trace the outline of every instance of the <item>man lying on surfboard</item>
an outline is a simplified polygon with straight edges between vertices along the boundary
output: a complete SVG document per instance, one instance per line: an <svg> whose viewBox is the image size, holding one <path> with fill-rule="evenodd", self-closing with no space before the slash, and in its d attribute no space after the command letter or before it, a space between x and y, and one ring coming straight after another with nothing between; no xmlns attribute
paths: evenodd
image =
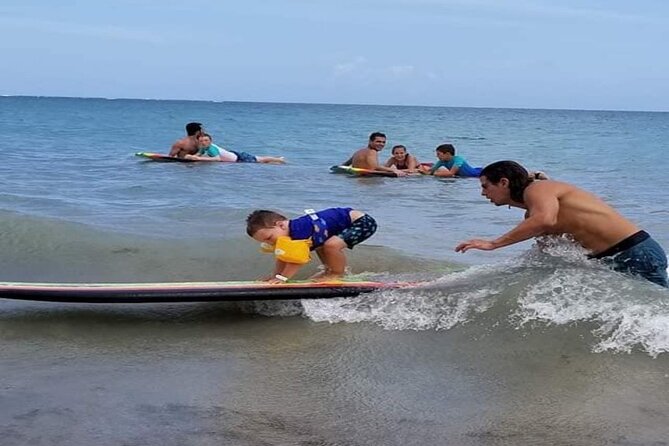
<svg viewBox="0 0 669 446"><path fill-rule="evenodd" d="M247 217L247 234L257 241L272 246L277 245L279 241L288 237L294 241L300 240L309 241L311 250L315 250L325 268L323 272L311 277L312 280L325 281L340 279L344 275L346 264L346 257L343 251L346 246L350 249L372 236L377 231L377 223L371 216L351 208L330 208L316 212L312 210L307 210L307 215L290 220L278 213L267 210L256 210ZM274 272L267 281L277 283L286 281L296 274L305 262L293 263L283 260L277 255Z"/></svg>
<svg viewBox="0 0 669 446"><path fill-rule="evenodd" d="M187 136L175 142L171 148L169 155L171 157L183 158L187 156L196 154L198 150L198 138L204 131L202 124L197 122L191 122L186 125L186 130Z"/></svg>

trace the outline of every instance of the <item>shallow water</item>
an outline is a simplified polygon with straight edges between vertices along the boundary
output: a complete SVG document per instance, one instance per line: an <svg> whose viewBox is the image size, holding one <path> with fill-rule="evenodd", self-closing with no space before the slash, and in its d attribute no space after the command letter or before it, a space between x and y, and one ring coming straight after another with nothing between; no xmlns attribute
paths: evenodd
<svg viewBox="0 0 669 446"><path fill-rule="evenodd" d="M271 268L271 262L244 233L244 219L252 209L268 207L298 216L306 207L351 206L370 212L380 223L378 234L349 254L351 272L376 280L429 280L430 284L418 290L388 291L354 299L226 304L138 305L73 305L0 301L0 436L3 445L141 444L283 444L325 445L488 444L666 445L669 423L669 293L651 284L619 275L584 259L582 251L561 240L541 250L527 242L504 250L456 255L452 248L464 238L497 236L522 218L521 211L496 208L480 197L477 180L353 178L328 173L329 166L343 160L375 130L387 131L390 145L403 142L421 160L431 160L434 146L448 140L475 166L507 157L595 191L669 247L663 144L669 137L669 114L562 111L62 99L46 98L0 98L0 149L5 157L0 169L0 269L4 281L162 281L254 279ZM134 151L165 151L191 119L204 122L216 141L229 148L286 156L286 166L161 164L135 159Z"/></svg>

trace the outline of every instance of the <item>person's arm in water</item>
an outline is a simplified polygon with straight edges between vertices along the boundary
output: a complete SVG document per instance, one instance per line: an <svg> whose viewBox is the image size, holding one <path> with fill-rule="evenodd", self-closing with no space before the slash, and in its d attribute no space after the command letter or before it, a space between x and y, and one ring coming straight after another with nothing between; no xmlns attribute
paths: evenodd
<svg viewBox="0 0 669 446"><path fill-rule="evenodd" d="M350 158L340 165L345 166L351 166L353 162L353 157Z"/></svg>
<svg viewBox="0 0 669 446"><path fill-rule="evenodd" d="M449 169L444 166L437 169L432 173L435 177L452 177L456 176L459 171L459 167L454 165L453 167Z"/></svg>
<svg viewBox="0 0 669 446"><path fill-rule="evenodd" d="M392 167L388 167L382 166L378 164L378 153L372 150L369 150L369 153L366 155L367 165L370 166L370 170L383 171L396 173L398 177L399 176L407 176L406 172L401 171L397 169L394 165Z"/></svg>
<svg viewBox="0 0 669 446"><path fill-rule="evenodd" d="M419 172L428 175L434 175L434 174L437 170L438 169L443 166L443 162L439 160L439 161L435 162L432 166L426 166L422 165L418 167Z"/></svg>
<svg viewBox="0 0 669 446"><path fill-rule="evenodd" d="M213 162L219 162L223 161L221 157L222 156L217 156L213 157L209 156L191 155L185 155L184 158L186 159L198 161Z"/></svg>
<svg viewBox="0 0 669 446"><path fill-rule="evenodd" d="M209 145L211 146L205 147L200 149L197 155L186 155L185 158L194 160L198 161L215 162L223 162L227 161L221 153L222 149L214 144Z"/></svg>
<svg viewBox="0 0 669 446"><path fill-rule="evenodd" d="M452 162L452 166L449 168L442 164L442 167L433 170L433 175L437 177L453 177L457 176L462 166L465 162L463 158L457 157L453 157Z"/></svg>
<svg viewBox="0 0 669 446"><path fill-rule="evenodd" d="M386 167L392 167L394 164L394 159L395 158L391 157L386 161L385 166Z"/></svg>
<svg viewBox="0 0 669 446"><path fill-rule="evenodd" d="M173 144L169 153L169 156L173 157L177 157L180 153L183 148L183 143L180 141L178 141Z"/></svg>
<svg viewBox="0 0 669 446"><path fill-rule="evenodd" d="M411 155L406 155L408 156L407 165L407 170L411 172L415 172L417 168L418 164L417 158Z"/></svg>
<svg viewBox="0 0 669 446"><path fill-rule="evenodd" d="M525 221L523 221L510 231L494 240L490 241L481 239L473 239L461 243L455 248L456 252L465 252L470 249L491 250L517 243L535 237L550 233L552 228L557 224L559 209L560 207L557 195L551 191L550 187L543 187L544 185L539 184L526 190L524 198L527 209Z"/></svg>

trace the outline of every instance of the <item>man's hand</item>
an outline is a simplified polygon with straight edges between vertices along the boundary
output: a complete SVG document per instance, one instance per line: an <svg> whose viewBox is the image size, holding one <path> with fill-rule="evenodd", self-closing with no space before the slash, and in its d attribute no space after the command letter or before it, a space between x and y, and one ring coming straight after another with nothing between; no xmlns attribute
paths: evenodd
<svg viewBox="0 0 669 446"><path fill-rule="evenodd" d="M481 239L473 239L460 243L455 249L455 251L464 253L470 249L488 250L492 250L497 249L493 242Z"/></svg>

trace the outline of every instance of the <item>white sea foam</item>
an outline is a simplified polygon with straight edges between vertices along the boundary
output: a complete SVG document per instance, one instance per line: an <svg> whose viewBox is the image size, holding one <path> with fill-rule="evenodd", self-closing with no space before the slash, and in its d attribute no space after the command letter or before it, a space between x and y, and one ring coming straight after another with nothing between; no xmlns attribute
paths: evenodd
<svg viewBox="0 0 669 446"><path fill-rule="evenodd" d="M314 321L334 323L371 322L391 330L433 330L452 329L472 321L502 301L501 312L489 315L489 324L503 323L531 333L536 324L568 326L588 323L596 342L591 347L594 352L630 352L638 348L654 356L669 351L669 292L648 282L613 272L601 264L584 259L582 250L567 241L559 241L530 251L524 256L498 265L478 265L440 277L421 288L379 292L352 299L341 299L302 301L304 315Z"/></svg>
<svg viewBox="0 0 669 446"><path fill-rule="evenodd" d="M669 351L669 296L666 290L642 281L607 271L572 269L558 271L530 286L519 297L517 311L512 315L520 327L532 321L541 321L549 324L566 325L593 321L597 327L592 331L598 340L592 351L631 352L636 346L654 356Z"/></svg>
<svg viewBox="0 0 669 446"><path fill-rule="evenodd" d="M423 287L407 290L395 290L378 292L355 299L340 299L303 301L304 314L312 320L331 323L342 322L369 322L376 323L388 329L409 329L413 330L440 329L448 329L471 320L474 314L485 312L495 301L489 297L500 292L502 288L498 286L486 286L470 289L471 280L467 278L491 271L491 267L479 265L470 269L443 277Z"/></svg>

